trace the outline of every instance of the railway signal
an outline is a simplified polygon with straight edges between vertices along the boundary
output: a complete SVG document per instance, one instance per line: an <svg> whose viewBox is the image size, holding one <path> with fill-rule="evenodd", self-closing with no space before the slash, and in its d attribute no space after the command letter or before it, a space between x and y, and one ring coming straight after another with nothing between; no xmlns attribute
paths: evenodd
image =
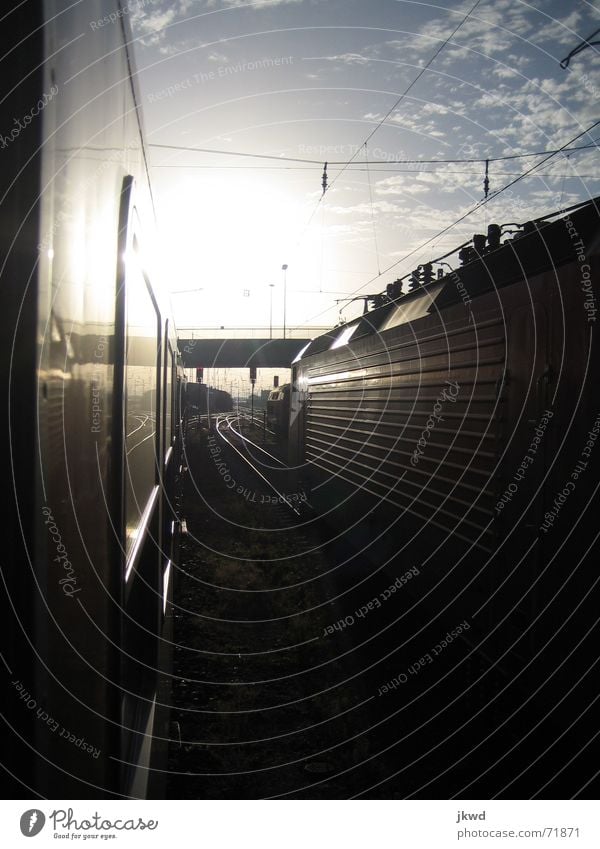
<svg viewBox="0 0 600 849"><path fill-rule="evenodd" d="M257 367L253 366L249 368L250 374L250 381L252 386L251 399L251 421L253 425L254 419L254 387L256 382L257 374Z"/></svg>

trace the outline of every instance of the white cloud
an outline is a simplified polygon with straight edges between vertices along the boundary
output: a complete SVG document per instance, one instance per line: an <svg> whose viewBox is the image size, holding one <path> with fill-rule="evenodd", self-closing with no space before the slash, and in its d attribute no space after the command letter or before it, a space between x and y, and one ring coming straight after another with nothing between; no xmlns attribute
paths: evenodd
<svg viewBox="0 0 600 849"><path fill-rule="evenodd" d="M235 0L180 0L169 6L162 0L135 26L155 55L158 49L183 65L177 77L185 78L199 54L183 55L185 48L204 46L201 62L224 64L238 62L253 38L262 38L272 51L302 56L273 97L269 94L269 115L260 112L259 99L240 104L223 100L219 86L194 89L194 104L180 98L182 116L201 105L203 115L176 126L174 135L198 146L223 147L260 152L285 150L295 156L300 145L354 151L376 129L367 146L372 158L481 158L559 147L597 117L600 89L593 72L600 68L600 60L591 49L577 57L566 72L557 63L593 27L592 13L584 2L574 7L554 0L489 0L481 5L380 128L376 126L465 13L462 2L445 11L432 5L413 4L418 33L394 32L400 24L388 12L396 3L369 4L348 0L348 16L337 29L318 31L327 20L313 13L317 3L308 3L299 15L300 0L258 0L254 5ZM340 260L329 265L349 268L374 263L373 225L377 233L380 257L400 258L473 207L483 197L483 164L465 165L458 163L430 172L401 173L374 168L371 174L374 204L369 203L367 174L348 171L326 196L323 218L316 214L299 251L321 253L321 228L329 251L339 251ZM576 180L569 175L598 173L597 151L544 166L547 177L523 179L509 194L500 195L396 270L401 273L467 239L490 221L524 220L559 206L573 203L594 190L600 178ZM262 186L278 186L301 210L302 227L320 196L320 173L275 172L259 171ZM490 165L491 190L496 192L516 174L533 164L534 158ZM278 209L265 209L264 232L277 225ZM257 11L272 7L267 34ZM220 173L236 179L234 194L246 171ZM153 130L167 135L157 111ZM257 10L256 15L230 13L244 8ZM225 230L230 224L226 213L218 228ZM304 13L315 29L302 27ZM182 25L187 16L206 16ZM299 26L289 26L291 12ZM258 76L244 82L260 84ZM346 153L329 157L345 159ZM256 20L256 33L249 30Z"/></svg>

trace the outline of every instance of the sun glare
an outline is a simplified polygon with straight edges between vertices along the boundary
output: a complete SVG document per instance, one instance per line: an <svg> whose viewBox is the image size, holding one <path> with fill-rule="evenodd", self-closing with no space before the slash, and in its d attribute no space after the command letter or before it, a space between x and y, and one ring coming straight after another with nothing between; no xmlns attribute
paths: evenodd
<svg viewBox="0 0 600 849"><path fill-rule="evenodd" d="M283 264L287 264L287 325L300 324L324 307L331 307L331 296L319 295L325 265L333 259L320 215L312 215L311 226L306 227L318 197L307 178L283 186L279 176L245 175L240 171L216 171L199 175L182 170L176 181L172 178L158 210L158 221L164 254L168 259L166 278L169 289L174 292L173 307L178 326L268 327L272 310L274 328L283 324Z"/></svg>
<svg viewBox="0 0 600 849"><path fill-rule="evenodd" d="M159 227L169 260L168 285L172 291L195 290L174 298L174 309L186 325L193 319L200 325L244 326L269 323L270 297L273 292L273 308L280 307L282 282L281 264L289 262L305 211L301 201L271 185L263 179L214 174L209 177L179 179L159 211ZM301 279L302 269L296 265L296 279ZM275 283L274 291L268 286Z"/></svg>

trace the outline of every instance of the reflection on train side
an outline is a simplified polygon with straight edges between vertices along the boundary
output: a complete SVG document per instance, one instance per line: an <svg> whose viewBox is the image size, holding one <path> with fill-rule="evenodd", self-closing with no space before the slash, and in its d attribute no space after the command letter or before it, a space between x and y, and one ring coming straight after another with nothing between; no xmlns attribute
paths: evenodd
<svg viewBox="0 0 600 849"><path fill-rule="evenodd" d="M126 458L125 489L126 556L129 556L145 511L152 497L157 481L157 381L158 372L157 353L160 347L160 323L159 316L136 253L132 252L127 261L126 300L125 420L126 435L125 444Z"/></svg>

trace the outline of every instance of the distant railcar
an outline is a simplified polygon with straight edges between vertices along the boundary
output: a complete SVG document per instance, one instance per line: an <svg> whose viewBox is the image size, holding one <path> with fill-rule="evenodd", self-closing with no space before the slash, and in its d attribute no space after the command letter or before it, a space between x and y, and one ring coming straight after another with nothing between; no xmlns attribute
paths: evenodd
<svg viewBox="0 0 600 849"><path fill-rule="evenodd" d="M291 384L283 384L282 386L273 389L269 394L267 401L267 423L270 428L282 438L287 436L289 425L290 404Z"/></svg>
<svg viewBox="0 0 600 849"><path fill-rule="evenodd" d="M203 415L215 413L228 412L233 409L232 397L228 392L201 384L189 382L187 385L186 398L186 403L190 409L190 413L196 415Z"/></svg>

